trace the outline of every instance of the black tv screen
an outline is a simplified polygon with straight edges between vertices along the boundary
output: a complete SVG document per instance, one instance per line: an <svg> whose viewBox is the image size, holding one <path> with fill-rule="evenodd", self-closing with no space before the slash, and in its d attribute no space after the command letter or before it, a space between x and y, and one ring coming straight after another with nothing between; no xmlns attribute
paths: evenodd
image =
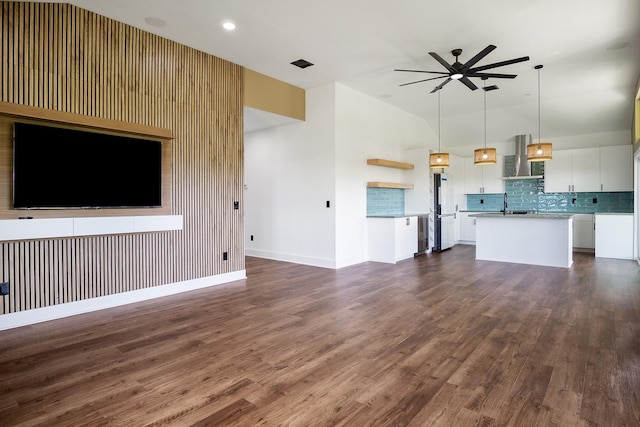
<svg viewBox="0 0 640 427"><path fill-rule="evenodd" d="M14 126L13 153L13 207L19 209L92 208L124 208L161 207L161 151L162 143L157 141L16 122Z"/></svg>

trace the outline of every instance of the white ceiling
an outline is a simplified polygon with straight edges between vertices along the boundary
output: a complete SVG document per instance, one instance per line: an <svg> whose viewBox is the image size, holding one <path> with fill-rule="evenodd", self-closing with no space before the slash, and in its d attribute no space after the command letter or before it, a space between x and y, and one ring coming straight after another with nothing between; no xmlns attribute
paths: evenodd
<svg viewBox="0 0 640 427"><path fill-rule="evenodd" d="M487 135L489 144L512 141L515 135L529 133L538 138L538 93L536 64L544 65L540 77L542 139L631 129L635 86L640 74L640 0L469 0L447 1L419 0L326 0L314 2L295 0L71 0L72 4L190 46L305 89L333 82L338 82L426 119L437 133L438 125L437 95L429 93L440 81L398 86L430 75L396 72L395 68L441 71L445 69L427 53L433 51L452 63L451 49L462 48L461 63L465 62L491 43L498 47L475 66L528 56L529 61L490 70L499 73L519 74L515 80L489 79L487 85L496 84L501 89L487 93ZM441 90L441 144L447 147L483 145L484 140L483 90L471 91L460 82L452 81ZM305 69L294 67L290 62L303 58L316 65ZM167 26L157 27L144 22L149 17L164 20ZM233 21L238 27L230 33L220 27L225 20ZM473 78L475 85L482 87L481 79ZM254 129L264 125L249 124Z"/></svg>

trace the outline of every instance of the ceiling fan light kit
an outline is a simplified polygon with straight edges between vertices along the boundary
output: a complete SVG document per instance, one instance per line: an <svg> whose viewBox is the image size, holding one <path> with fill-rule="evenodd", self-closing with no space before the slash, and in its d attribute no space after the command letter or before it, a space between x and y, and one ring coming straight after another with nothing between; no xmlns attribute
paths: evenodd
<svg viewBox="0 0 640 427"><path fill-rule="evenodd" d="M483 71L529 60L528 56L513 59L476 67L473 66L477 63L497 47L493 45L489 45L465 63L463 64L459 62L458 57L462 54L462 49L455 49L450 52L455 58L455 62L451 65L435 52L428 53L448 71L436 71L416 70L396 69L395 71L432 74L437 74L440 76L419 80L399 85L404 86L417 83L440 79L446 79L432 90L431 93L437 92L448 83L453 80L458 80L470 89L475 91L478 87L470 80L471 77L486 78L501 78L512 79L518 76L514 74L487 73Z"/></svg>
<svg viewBox="0 0 640 427"><path fill-rule="evenodd" d="M529 144L527 147L527 160L531 162L536 162L552 160L552 143L548 142L541 142L540 121L541 123L540 95L540 71L543 67L543 65L537 65L534 67L538 73L538 130L539 142L535 144Z"/></svg>

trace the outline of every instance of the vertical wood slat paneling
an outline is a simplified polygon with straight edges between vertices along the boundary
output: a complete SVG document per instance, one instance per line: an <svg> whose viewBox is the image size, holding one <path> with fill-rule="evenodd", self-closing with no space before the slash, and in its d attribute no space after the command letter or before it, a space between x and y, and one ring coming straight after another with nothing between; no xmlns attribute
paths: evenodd
<svg viewBox="0 0 640 427"><path fill-rule="evenodd" d="M241 210L233 211L233 201L242 201L242 68L236 65L196 50L67 4L2 2L0 26L0 101L172 129L176 138L172 144L173 176L172 211L184 217L184 230L173 232L11 242L0 243L0 280L10 282L11 295L0 298L0 314L15 312L235 271L244 269L244 248ZM224 251L229 252L229 261L221 261Z"/></svg>

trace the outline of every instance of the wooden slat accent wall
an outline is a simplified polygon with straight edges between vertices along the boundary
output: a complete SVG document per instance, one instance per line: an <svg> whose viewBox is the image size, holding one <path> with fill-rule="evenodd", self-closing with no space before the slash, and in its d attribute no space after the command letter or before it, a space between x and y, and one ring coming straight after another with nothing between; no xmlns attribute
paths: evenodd
<svg viewBox="0 0 640 427"><path fill-rule="evenodd" d="M168 129L175 135L171 153L173 162L171 213L184 215L183 231L0 243L0 281L11 283L9 296L0 297L0 314L26 310L235 271L244 269L244 235L242 214L243 140L242 110L243 106L243 67L68 4L1 2L2 18L0 22L0 101ZM240 210L233 210L233 201L240 201ZM224 251L230 253L228 262L221 259Z"/></svg>

